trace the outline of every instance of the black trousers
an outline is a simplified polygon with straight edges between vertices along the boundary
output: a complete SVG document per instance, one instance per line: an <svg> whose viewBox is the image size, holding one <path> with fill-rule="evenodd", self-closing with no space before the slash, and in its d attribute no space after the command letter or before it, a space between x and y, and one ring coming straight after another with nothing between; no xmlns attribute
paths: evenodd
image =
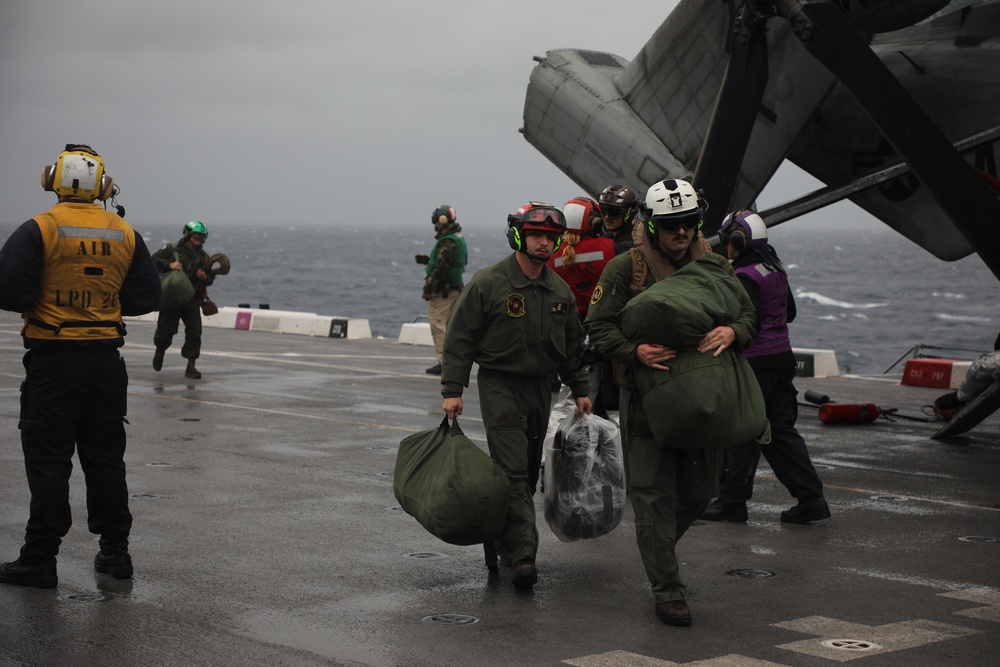
<svg viewBox="0 0 1000 667"><path fill-rule="evenodd" d="M160 311L157 320L157 325L154 335L154 346L165 349L171 346L173 337L178 331L180 322L184 323L184 341L181 351L182 357L188 359L197 359L200 355L202 332L202 325L199 299L196 295L179 309L170 311Z"/></svg>
<svg viewBox="0 0 1000 667"><path fill-rule="evenodd" d="M27 478L31 495L29 517L21 556L27 562L53 560L72 523L69 499L69 484L75 448L85 477L89 531L102 536L101 544L116 547L126 546L132 522L129 510L124 457L126 442L124 424L128 379L124 361L116 348L91 348L67 346L59 349L46 348L30 350L23 356L26 376L21 388L20 430Z"/></svg>
<svg viewBox="0 0 1000 667"><path fill-rule="evenodd" d="M813 465L805 442L795 427L797 416L797 392L793 383L795 368L790 367L782 370L754 370L765 400L766 414L771 424L772 438L770 443L762 446L753 441L725 450L724 469L720 486L719 500L725 503L744 503L752 497L754 477L762 453L778 479L798 501L808 501L823 497L823 487Z"/></svg>

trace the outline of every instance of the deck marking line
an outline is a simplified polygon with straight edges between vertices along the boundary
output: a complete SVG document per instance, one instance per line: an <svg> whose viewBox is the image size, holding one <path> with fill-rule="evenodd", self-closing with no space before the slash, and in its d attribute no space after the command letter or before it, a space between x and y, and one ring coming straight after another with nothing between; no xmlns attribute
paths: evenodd
<svg viewBox="0 0 1000 667"><path fill-rule="evenodd" d="M773 626L819 637L819 641L810 639L779 645L783 649L840 662L923 646L929 644L981 633L981 631L923 619L914 620L877 626L871 626L818 616L813 616L796 620L771 624ZM862 651L840 650L823 644L832 640L842 641L848 639L878 644L881 648Z"/></svg>
<svg viewBox="0 0 1000 667"><path fill-rule="evenodd" d="M950 506L966 509L976 509L1000 512L1000 507L994 507L982 505L964 503L914 496L893 492L872 490L853 487L840 486L824 483L824 488L828 488L856 492L873 495L891 495L910 500Z"/></svg>
<svg viewBox="0 0 1000 667"><path fill-rule="evenodd" d="M226 403L159 394L153 394L145 392L138 392L130 391L128 394L152 398L172 400L221 407L225 407L257 412L333 422L354 425L375 427L414 433L424 429L395 426L375 423L350 420L278 410L262 408L237 404Z"/></svg>
<svg viewBox="0 0 1000 667"><path fill-rule="evenodd" d="M563 664L571 665L575 667L788 667L783 664L760 660L736 654L682 663L659 659L621 650L617 650L604 653L564 660Z"/></svg>
<svg viewBox="0 0 1000 667"><path fill-rule="evenodd" d="M1000 591L984 587L982 588L973 588L938 594L941 596L985 605L955 612L956 615L1000 623Z"/></svg>
<svg viewBox="0 0 1000 667"><path fill-rule="evenodd" d="M992 593L1000 595L999 590L967 582L959 582L918 577L896 573L852 568L838 567L837 570L850 574L864 576L894 582L931 587L953 592L962 591L978 591L982 594Z"/></svg>

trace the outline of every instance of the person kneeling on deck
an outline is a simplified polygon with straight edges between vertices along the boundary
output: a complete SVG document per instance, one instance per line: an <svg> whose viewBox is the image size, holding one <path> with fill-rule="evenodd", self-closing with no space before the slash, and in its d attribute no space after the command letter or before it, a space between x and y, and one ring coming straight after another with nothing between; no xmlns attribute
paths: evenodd
<svg viewBox="0 0 1000 667"><path fill-rule="evenodd" d="M511 554L513 586L519 589L530 589L538 579L535 563L539 541L533 498L538 480L543 441L550 413L550 377L555 372L571 389L580 416L591 411L588 375L579 358L584 333L571 288L545 264L561 241L566 225L563 213L555 206L532 201L508 216L507 239L514 252L505 259L476 273L464 288L452 312L444 343L441 383L444 413L452 420L463 413L463 389L468 386L473 363L480 365L477 377L481 410L491 457L511 480L505 524L498 542L499 550Z"/></svg>

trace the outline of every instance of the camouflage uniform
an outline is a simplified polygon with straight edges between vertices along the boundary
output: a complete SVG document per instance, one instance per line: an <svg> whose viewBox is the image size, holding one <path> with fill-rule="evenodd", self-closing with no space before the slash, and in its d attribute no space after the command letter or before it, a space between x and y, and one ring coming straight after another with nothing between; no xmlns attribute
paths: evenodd
<svg viewBox="0 0 1000 667"><path fill-rule="evenodd" d="M438 364L441 363L447 321L463 286L462 277L467 261L467 252L465 242L461 235L461 226L455 222L442 225L435 237L437 241L427 264L427 275L423 289L423 298L428 301L428 316Z"/></svg>

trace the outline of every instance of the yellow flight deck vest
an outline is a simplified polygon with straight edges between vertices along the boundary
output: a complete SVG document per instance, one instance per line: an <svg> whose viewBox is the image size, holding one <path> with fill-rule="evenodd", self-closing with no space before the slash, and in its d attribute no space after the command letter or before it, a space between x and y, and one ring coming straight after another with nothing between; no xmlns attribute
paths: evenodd
<svg viewBox="0 0 1000 667"><path fill-rule="evenodd" d="M130 268L135 248L134 232L125 220L96 204L65 202L34 218L40 230L43 244L43 267L41 277L41 294L31 309L22 314L25 324L21 335L31 339L70 341L117 339L124 335L119 290Z"/></svg>

